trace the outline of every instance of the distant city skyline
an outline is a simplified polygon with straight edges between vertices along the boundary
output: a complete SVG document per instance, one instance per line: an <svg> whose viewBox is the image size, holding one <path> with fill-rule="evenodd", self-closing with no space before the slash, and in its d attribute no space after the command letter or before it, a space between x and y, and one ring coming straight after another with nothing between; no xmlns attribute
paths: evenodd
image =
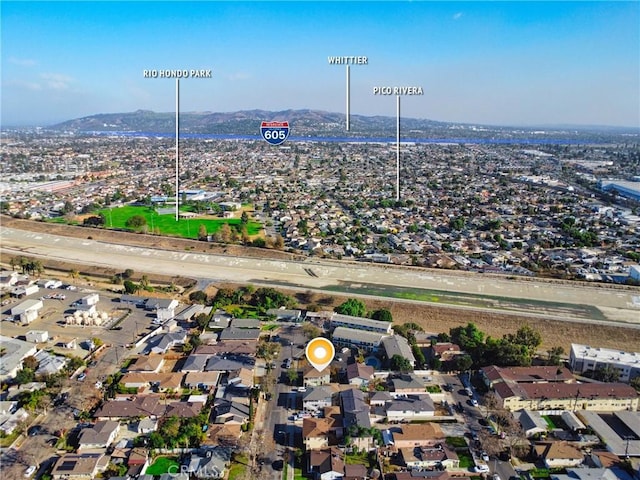
<svg viewBox="0 0 640 480"><path fill-rule="evenodd" d="M337 112L345 112L345 65L329 65L328 56L367 56L367 64L351 66L351 114L395 116L395 96L373 95L374 87L397 86L422 87L424 95L402 97L402 116L440 121L513 126L544 125L591 125L640 127L640 2L380 2L372 1L350 2L295 1L287 2L149 2L1 2L2 77L1 126L46 125L100 113L127 112L142 109L164 112L175 111L175 80L143 78L144 69L212 69L212 78L181 80L181 111L229 112L249 109L280 110L305 108Z"/></svg>

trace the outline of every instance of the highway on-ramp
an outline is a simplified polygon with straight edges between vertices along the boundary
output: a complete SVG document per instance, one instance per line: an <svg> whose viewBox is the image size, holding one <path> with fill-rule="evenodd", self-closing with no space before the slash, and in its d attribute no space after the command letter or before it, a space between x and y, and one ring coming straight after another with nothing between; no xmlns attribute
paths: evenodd
<svg viewBox="0 0 640 480"><path fill-rule="evenodd" d="M606 313L606 318L640 324L640 289L621 289L604 286L517 279L447 271L441 272L423 269L393 267L375 264L319 260L312 258L302 261L289 261L242 257L147 248L7 228L3 228L0 234L0 254L19 254L89 265L108 267L118 270L132 269L138 272L205 279L215 282L230 282L280 285L306 289L326 289L339 286L357 288L363 284L392 289L400 287L433 291L452 292L481 297L499 297L503 299L523 299L535 302L595 307Z"/></svg>

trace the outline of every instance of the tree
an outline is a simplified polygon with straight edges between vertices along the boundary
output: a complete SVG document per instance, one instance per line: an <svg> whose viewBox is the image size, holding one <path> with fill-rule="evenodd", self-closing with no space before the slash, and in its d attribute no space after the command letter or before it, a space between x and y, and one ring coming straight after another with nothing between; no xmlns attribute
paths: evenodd
<svg viewBox="0 0 640 480"><path fill-rule="evenodd" d="M320 328L319 328L315 325L309 322L305 322L302 327L302 330L304 334L307 339L312 339L317 337L321 335L322 332Z"/></svg>
<svg viewBox="0 0 640 480"><path fill-rule="evenodd" d="M360 317L364 317L366 313L366 308L363 302L357 299L351 298L336 307L335 306L335 311L340 314L353 316Z"/></svg>
<svg viewBox="0 0 640 480"><path fill-rule="evenodd" d="M563 346L555 346L547 350L548 357L547 362L548 365L556 366L560 366L562 363L562 356L565 352Z"/></svg>
<svg viewBox="0 0 640 480"><path fill-rule="evenodd" d="M96 349L102 346L104 343L102 339L98 337L92 337L91 341Z"/></svg>
<svg viewBox="0 0 640 480"><path fill-rule="evenodd" d="M376 320L390 322L390 324L393 320L393 318L391 312L387 309L381 309L374 311L371 316L372 319Z"/></svg>
<svg viewBox="0 0 640 480"><path fill-rule="evenodd" d="M126 220L125 225L126 227L136 229L136 228L140 228L147 225L147 221L145 217L141 215L133 215Z"/></svg>
<svg viewBox="0 0 640 480"><path fill-rule="evenodd" d="M199 226L198 235L198 239L201 240L206 240L208 235L207 232L206 226L204 224L200 224Z"/></svg>
<svg viewBox="0 0 640 480"><path fill-rule="evenodd" d="M405 373L408 372L413 371L413 367L408 359L398 354L394 354L391 358L389 364L389 368L393 371L397 371Z"/></svg>
<svg viewBox="0 0 640 480"><path fill-rule="evenodd" d="M20 384L24 384L32 382L35 380L35 373L33 369L23 368L16 373L15 379L16 383Z"/></svg>
<svg viewBox="0 0 640 480"><path fill-rule="evenodd" d="M484 333L478 329L478 327L473 323L469 323L465 326L455 327L450 330L451 341L460 346L462 350L471 352L484 342Z"/></svg>
<svg viewBox="0 0 640 480"><path fill-rule="evenodd" d="M605 382L616 382L619 380L620 372L616 368L608 364L604 364L606 365L601 365L594 371L593 378L600 381Z"/></svg>
<svg viewBox="0 0 640 480"><path fill-rule="evenodd" d="M125 289L126 294L134 294L138 291L140 290L140 285L137 284L129 280L125 280L123 284Z"/></svg>
<svg viewBox="0 0 640 480"><path fill-rule="evenodd" d="M289 382L292 385L296 383L298 379L298 371L294 368L293 367L288 369L286 374Z"/></svg>
<svg viewBox="0 0 640 480"><path fill-rule="evenodd" d="M128 268L126 269L125 269L122 275L123 278L126 279L130 279L132 278L134 274L134 270Z"/></svg>
<svg viewBox="0 0 640 480"><path fill-rule="evenodd" d="M199 290L195 291L194 291L189 294L189 299L190 301L202 304L206 304L208 298L207 294L203 291Z"/></svg>
<svg viewBox="0 0 640 480"><path fill-rule="evenodd" d="M470 369L473 364L473 360L472 359L469 355L465 354L463 355L457 355L455 358L455 362L454 362L457 369L457 370L462 371L462 372Z"/></svg>
<svg viewBox="0 0 640 480"><path fill-rule="evenodd" d="M249 220L249 217L246 211L243 211L241 217L241 224L244 225L248 224Z"/></svg>
<svg viewBox="0 0 640 480"><path fill-rule="evenodd" d="M37 369L39 363L37 359L33 356L28 356L23 359L23 368L27 368L34 371Z"/></svg>

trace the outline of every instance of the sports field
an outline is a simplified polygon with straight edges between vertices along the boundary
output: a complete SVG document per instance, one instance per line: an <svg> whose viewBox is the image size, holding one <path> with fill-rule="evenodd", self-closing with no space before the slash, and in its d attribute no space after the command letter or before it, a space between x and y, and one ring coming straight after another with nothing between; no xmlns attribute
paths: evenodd
<svg viewBox="0 0 640 480"><path fill-rule="evenodd" d="M110 228L137 231L143 231L149 233L187 238L198 238L200 226L204 225L208 235L215 234L224 224L228 224L231 228L241 229L241 218L221 219L205 215L189 218L182 218L176 221L174 212L161 214L153 208L145 206L124 206L110 209L102 209L97 212L104 215L105 221L105 227ZM132 230L126 226L127 220L136 215L144 217L147 225ZM252 237L260 234L262 227L260 223L250 220L247 224L247 233ZM189 212L189 208L181 209L181 212Z"/></svg>

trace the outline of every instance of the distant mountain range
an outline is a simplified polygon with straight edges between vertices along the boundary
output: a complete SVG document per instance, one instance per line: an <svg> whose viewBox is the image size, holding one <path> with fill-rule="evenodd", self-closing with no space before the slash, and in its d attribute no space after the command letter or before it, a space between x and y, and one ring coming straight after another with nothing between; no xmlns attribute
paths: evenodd
<svg viewBox="0 0 640 480"><path fill-rule="evenodd" d="M288 121L294 137L338 137L396 138L396 117L351 115L349 132L345 131L345 114L316 110L302 109L277 111L251 110L225 113L205 112L190 112L180 113L180 133L234 135L259 135L260 121ZM503 139L531 138L542 139L548 137L579 140L588 138L600 142L622 135L638 138L638 129L625 128L571 127L539 127L531 128L486 126L469 124L441 122L424 119L401 118L401 134L403 139L464 139L482 138L498 140ZM175 113L139 110L127 113L98 114L71 120L49 127L54 130L84 132L141 132L168 134L175 132Z"/></svg>

